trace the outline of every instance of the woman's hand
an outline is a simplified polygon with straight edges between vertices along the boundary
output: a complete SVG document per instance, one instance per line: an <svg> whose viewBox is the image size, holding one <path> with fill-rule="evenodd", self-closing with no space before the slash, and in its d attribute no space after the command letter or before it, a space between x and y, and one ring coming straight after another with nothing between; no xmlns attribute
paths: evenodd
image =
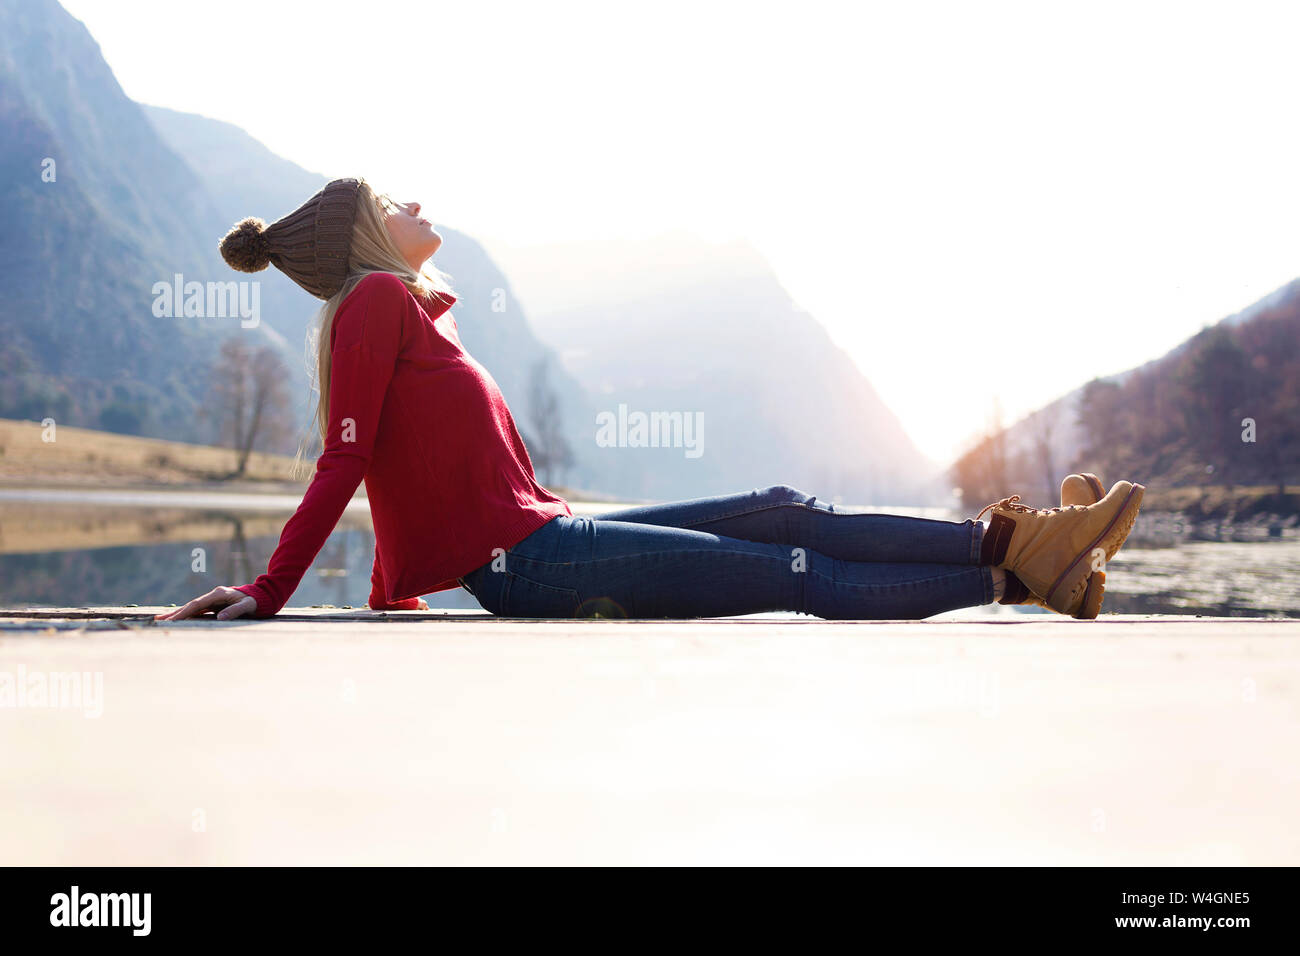
<svg viewBox="0 0 1300 956"><path fill-rule="evenodd" d="M256 611L257 604L254 598L231 587L221 586L175 610L155 615L155 620L180 620L197 616L212 611L217 611L217 620L228 620L252 614Z"/></svg>

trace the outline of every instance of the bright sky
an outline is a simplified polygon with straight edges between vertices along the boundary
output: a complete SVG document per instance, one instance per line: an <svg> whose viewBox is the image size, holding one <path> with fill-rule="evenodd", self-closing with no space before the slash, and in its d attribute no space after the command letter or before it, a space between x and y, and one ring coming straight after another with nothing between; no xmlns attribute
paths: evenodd
<svg viewBox="0 0 1300 956"><path fill-rule="evenodd" d="M64 0L64 7L88 25L129 97L234 122L295 163L332 176L361 174L423 203L433 219L490 241L649 236L682 227L715 239L746 237L766 255L788 290L850 352L924 451L943 462L984 425L996 399L1010 419L1093 377L1137 365L1300 274L1300 125L1295 121L1300 7L1284 3L754 3L411 2L380 0L345 5L246 0L190 5L167 0Z"/></svg>

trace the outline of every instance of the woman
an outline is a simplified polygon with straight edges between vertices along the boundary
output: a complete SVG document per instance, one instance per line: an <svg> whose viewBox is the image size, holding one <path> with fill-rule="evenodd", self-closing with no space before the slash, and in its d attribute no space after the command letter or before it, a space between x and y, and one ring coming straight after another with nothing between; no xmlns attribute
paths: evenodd
<svg viewBox="0 0 1300 956"><path fill-rule="evenodd" d="M834 619L913 619L994 601L1039 604L1076 617L1095 617L1102 601L1105 562L1120 548L1137 514L1143 487L1122 480L1103 496L1095 478L1069 477L1060 509L1026 508L1015 495L989 506L992 520L955 522L846 511L786 486L618 511L595 518L574 517L566 501L536 483L531 461L496 382L462 347L450 308L457 300L430 260L443 241L416 202L396 203L361 180L341 178L276 223L242 220L220 243L224 258L237 271L256 272L271 263L324 302L318 341L319 428L324 448L302 503L286 525L267 570L251 584L217 589L157 618L172 621L214 611L220 619L273 616L286 604L361 482L366 484L376 538L370 608L425 609L419 596L462 585L492 614L528 617L705 617L788 610Z"/></svg>

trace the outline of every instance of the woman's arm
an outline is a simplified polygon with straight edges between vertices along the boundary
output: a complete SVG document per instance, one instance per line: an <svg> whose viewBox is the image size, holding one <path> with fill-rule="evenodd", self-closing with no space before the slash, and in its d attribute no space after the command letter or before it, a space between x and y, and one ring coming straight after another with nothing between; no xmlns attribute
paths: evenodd
<svg viewBox="0 0 1300 956"><path fill-rule="evenodd" d="M372 454L383 404L403 338L403 330L414 301L397 277L385 274L366 277L340 307L334 320L328 430L324 450L317 461L315 474L296 512L286 524L266 571L252 583L233 588L219 588L160 619L179 619L224 607L217 617L272 616L285 605L334 528L364 476Z"/></svg>

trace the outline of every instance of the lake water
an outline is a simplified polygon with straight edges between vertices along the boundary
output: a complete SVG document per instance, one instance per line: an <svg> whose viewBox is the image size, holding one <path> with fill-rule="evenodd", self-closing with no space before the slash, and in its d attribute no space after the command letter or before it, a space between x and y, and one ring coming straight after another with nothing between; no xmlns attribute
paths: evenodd
<svg viewBox="0 0 1300 956"><path fill-rule="evenodd" d="M285 520L298 503L298 497L190 492L105 492L0 490L0 607L147 605L183 603L217 585L248 583L266 568ZM1194 528L1166 516L1143 515L1124 549L1108 567L1105 612L1300 617L1300 534L1295 526L1258 529ZM354 501L290 602L297 606L363 607L367 601L374 544L364 500ZM431 608L478 610L474 597L459 588L427 597ZM596 514L617 506L573 504L575 513ZM959 612L963 615L1012 613L1012 608L992 607ZM926 508L926 517L960 517ZM1017 608L1014 613L1049 613Z"/></svg>

